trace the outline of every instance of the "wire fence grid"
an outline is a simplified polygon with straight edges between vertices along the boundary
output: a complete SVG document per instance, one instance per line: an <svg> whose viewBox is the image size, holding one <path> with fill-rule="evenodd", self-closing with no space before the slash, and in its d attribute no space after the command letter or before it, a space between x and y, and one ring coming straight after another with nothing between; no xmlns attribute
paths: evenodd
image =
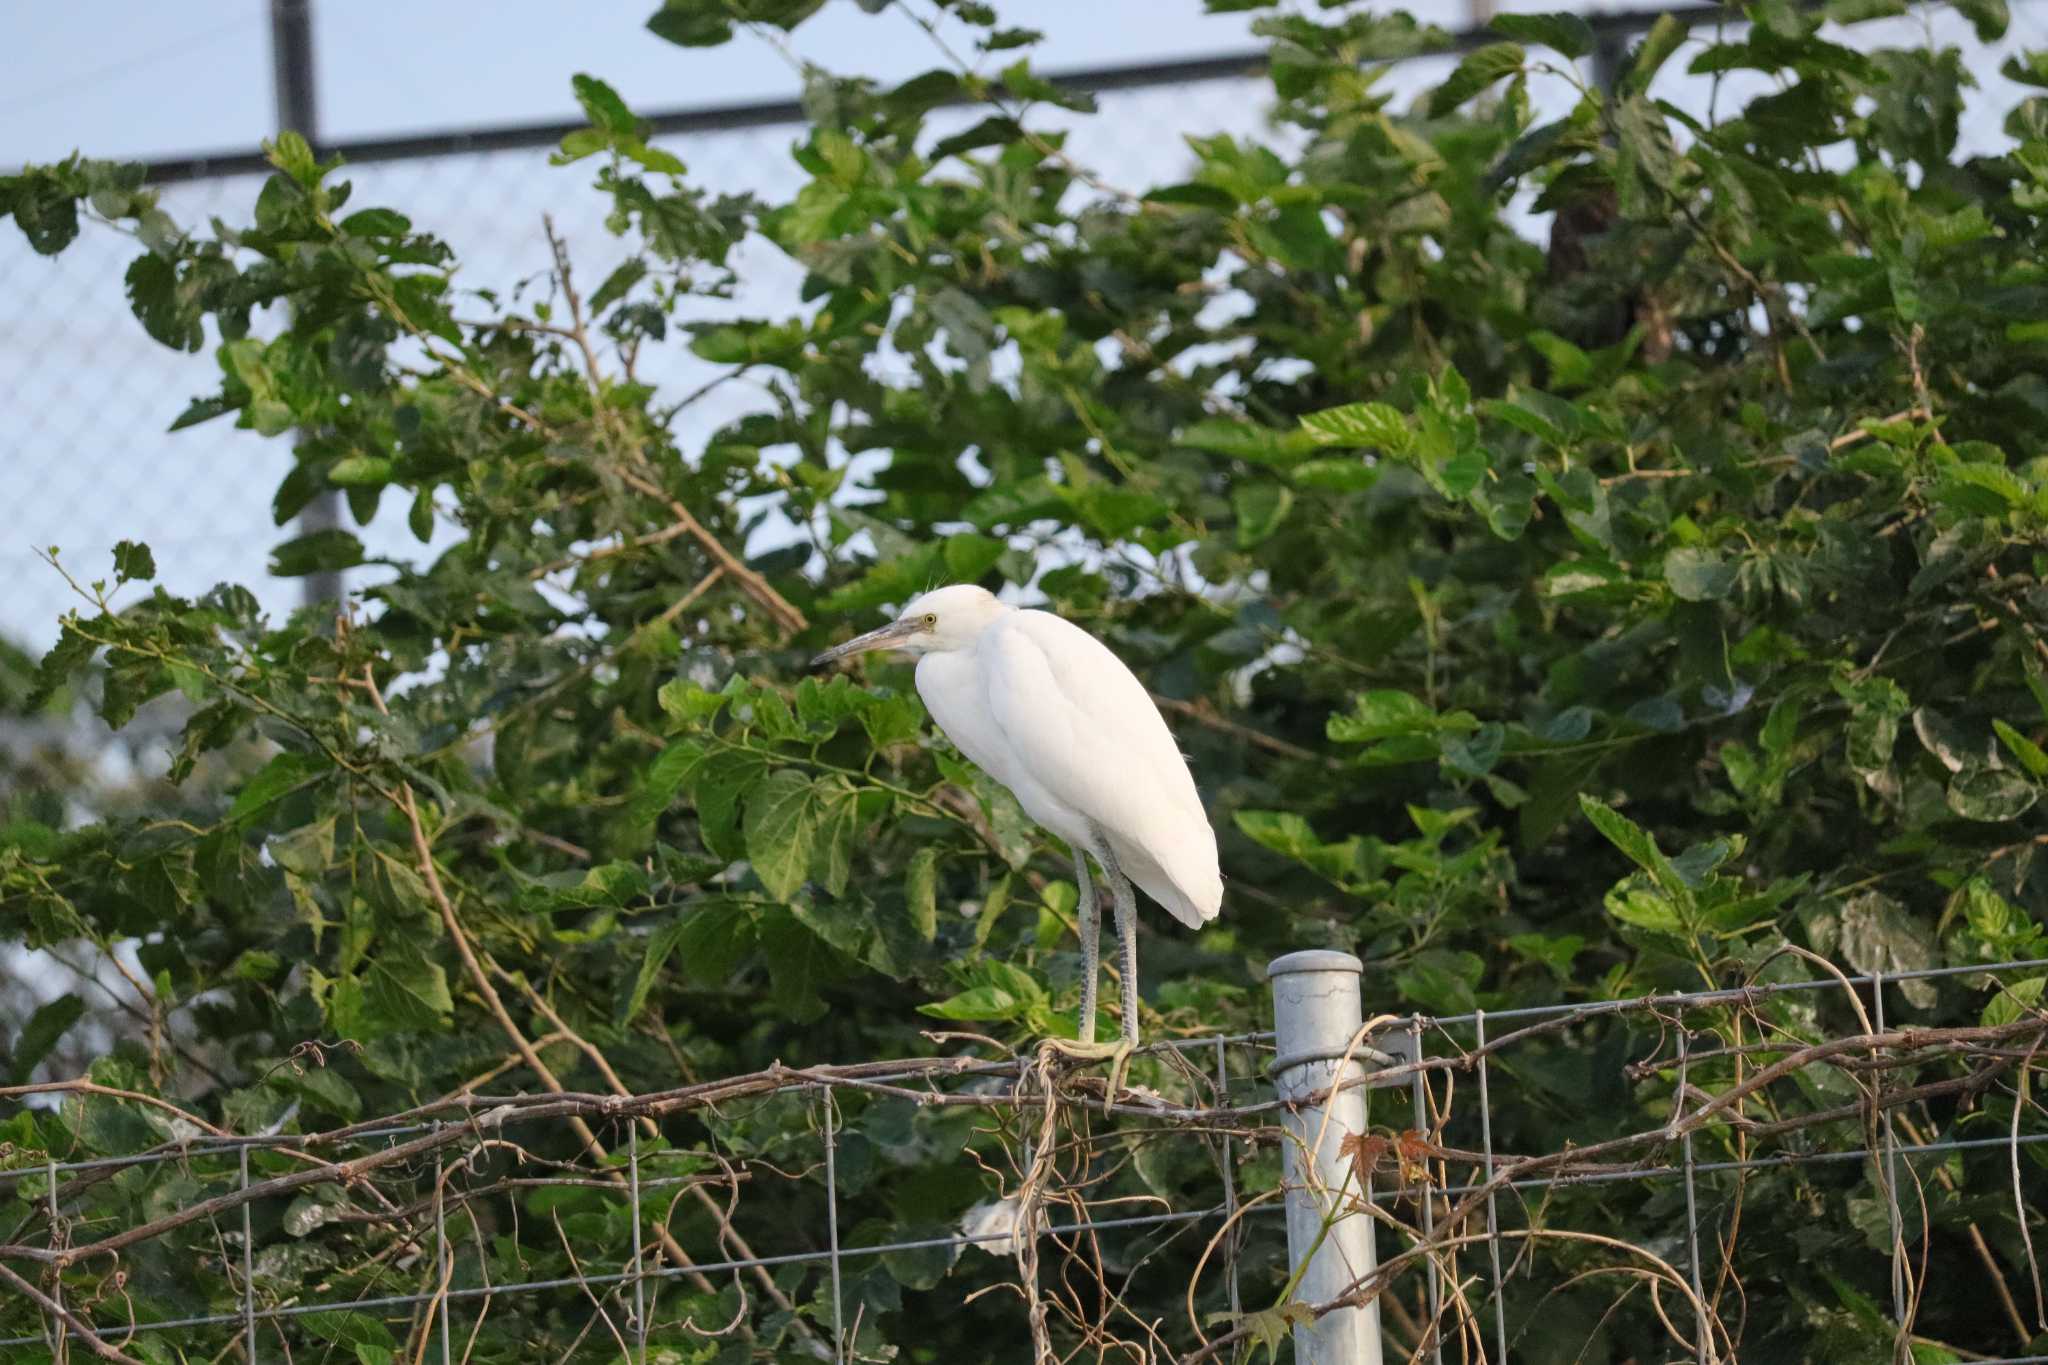
<svg viewBox="0 0 2048 1365"><path fill-rule="evenodd" d="M836 1066L784 1067L642 1095L464 1093L327 1132L227 1131L147 1096L81 1081L47 1083L63 1106L37 1112L44 1143L0 1143L0 1184L13 1198L0 1239L0 1352L81 1342L104 1359L156 1340L190 1358L277 1360L335 1341L389 1343L396 1359L469 1360L487 1323L525 1359L691 1359L686 1350L742 1339L836 1362L887 1358L870 1315L893 1304L988 1315L995 1359L1060 1359L1079 1342L1135 1361L1227 1359L1261 1334L1374 1303L1386 1360L1571 1360L1635 1322L1665 1337L1666 1360L1736 1361L1749 1304L1802 1248L1743 1240L1744 1209L1784 1199L1847 1213L1855 1229L1822 1229L1834 1274L1891 1282L1883 1314L1901 1349L1927 1347L1953 1280L1973 1279L1984 1339L2009 1338L2014 1354L1930 1357L2026 1363L2043 1324L2037 1206L2048 1183L2048 1113L2029 1090L2048 1016L2032 1003L2048 959L1852 976L1814 957L1811 977L1722 990L1440 1016L1379 1014L1327 1053L1366 1065L1366 1128L1340 1134L1349 1169L1321 1197L1336 1220L1371 1219L1380 1254L1335 1300L1285 1312L1289 1268L1278 1225L1283 1118L1327 1103L1274 1098L1271 1033L1175 1040L1142 1051L1130 1087L1108 1095L1101 1072L963 1034L934 1035L947 1055ZM845 1219L887 1166L947 1168L944 1223ZM1896 1023L1966 999L2010 1002L1966 1028ZM1971 1253L1933 1228L1967 1194ZM1131 1301L1185 1301L1185 1321L1145 1318Z"/></svg>

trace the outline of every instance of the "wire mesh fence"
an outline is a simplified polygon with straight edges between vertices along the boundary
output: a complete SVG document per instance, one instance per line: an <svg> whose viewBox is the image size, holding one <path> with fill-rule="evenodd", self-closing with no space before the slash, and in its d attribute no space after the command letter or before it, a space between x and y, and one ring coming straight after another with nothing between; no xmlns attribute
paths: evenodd
<svg viewBox="0 0 2048 1365"><path fill-rule="evenodd" d="M90 1082L49 1083L60 1104L9 1124L0 1175L14 1198L0 1245L0 1350L61 1349L67 1336L103 1357L288 1359L320 1344L361 1343L365 1359L707 1359L721 1346L838 1360L890 1359L882 1318L914 1312L904 1337L964 1316L996 1360L1065 1358L1078 1347L1135 1360L1239 1359L1248 1346L1370 1303L1386 1360L1877 1359L1888 1342L1900 1358L2041 1361L2040 1199L2048 1189L2048 1116L2030 1090L2048 1023L2037 1002L2048 960L1852 976L1816 958L1779 957L1741 988L1441 1016L1376 1015L1319 1055L1362 1065L1366 1124L1336 1134L1344 1158L1335 1181L1305 1192L1280 1176L1290 1132L1326 1123L1327 1088L1292 1102L1274 1096L1272 1034L1177 1040L1145 1049L1126 1089L1107 1094L1102 1072L964 1034L933 1035L941 1055L827 1067L783 1067L641 1095L462 1093L327 1132L295 1132L289 1111L259 1131L217 1128L164 1101ZM1371 1225L1379 1253L1328 1300L1296 1304L1278 1212L1306 1194L1330 1224ZM1840 1316L1775 1317L1777 1285L1817 1272L1839 1287ZM1912 1022L1964 1003L1982 1003L1980 1024L1937 1028ZM310 1076L337 1059L308 1047L296 1055Z"/></svg>
<svg viewBox="0 0 2048 1365"><path fill-rule="evenodd" d="M57 616L73 603L61 578L37 562L37 552L58 545L82 565L102 565L117 539L147 537L171 591L196 594L223 580L251 585L275 612L297 605L298 584L269 577L266 557L276 540L270 499L288 459L281 446L217 422L172 435L165 430L194 395L210 389L212 365L153 343L129 315L122 276L139 247L124 235L91 231L57 258L37 257L19 233L0 233L0 280L14 301L15 325L0 337L0 390L19 417L6 448L5 488L18 516L0 542L0 566L15 587L0 604L0 637L38 648L54 638ZM356 204L392 205L451 242L462 262L457 288L508 297L545 286L551 264L542 218L552 217L584 279L601 280L626 250L604 225L605 198L589 191L584 167L550 167L547 146L466 150L462 135L445 135L446 155L418 156L432 134L368 149L348 170ZM1097 92L1098 115L1033 114L1041 126L1066 130L1071 157L1104 184L1129 189L1171 183L1190 160L1186 137L1226 134L1287 145L1301 130L1269 124L1272 90L1258 53L1235 64L1247 74L1118 81ZM751 193L785 203L806 179L790 153L803 128L794 123L671 133L654 140L686 161L693 182L714 194ZM2001 42L1978 43L1964 17L1945 8L1857 28L1857 43L1897 42L1902 31L1965 48L1981 82L1961 120L1965 146L1983 152L2007 141L1992 111L2012 102L1998 68L2008 55L2048 37L2042 6L2021 4ZM749 239L734 264L742 285L732 300L696 302L703 318L800 312L801 269L764 241ZM262 179L248 172L207 178L182 161L162 200L173 220L190 228L245 221ZM1705 122L1769 78L1753 71L1691 76L1676 62L1653 92ZM1377 82L1401 110L1448 75L1455 54L1419 55L1390 62ZM716 370L676 344L640 356L643 380L686 393ZM737 416L757 396L736 385L685 416L684 445ZM409 546L403 507L376 517L362 535L372 556ZM1564 81L1538 82L1528 93L1543 118L1561 116L1577 94ZM1597 15L1621 42L1647 26L1652 9ZM1712 6L1679 6L1673 12L1737 35L1744 25ZM980 111L957 108L934 117L929 136L941 138L976 120ZM1542 233L1542 219L1523 214L1529 232ZM779 534L773 520L756 538Z"/></svg>
<svg viewBox="0 0 2048 1365"><path fill-rule="evenodd" d="M62 611L75 604L61 578L40 563L37 553L55 545L79 565L101 565L119 538L147 537L171 591L196 594L223 580L249 584L274 613L298 605L299 584L268 576L268 551L289 533L276 530L270 499L290 459L282 444L218 421L173 434L166 429L191 400L217 383L211 362L165 349L145 335L129 312L122 279L138 245L118 232L88 232L57 258L37 256L18 232L0 233L0 280L17 299L16 323L0 341L0 365L24 418L10 437L5 484L21 518L0 541L0 567L19 588L0 604L0 638L46 646ZM601 281L629 252L604 224L610 200L589 190L587 167L550 167L547 146L351 165L352 203L397 207L451 243L463 263L455 282L475 318L490 313L478 291L521 302L546 296L552 263L543 219L552 219L581 280ZM1261 81L1214 79L1170 88L1127 90L1101 96L1107 117L1074 120L1077 154L1120 183L1147 184L1186 158L1183 132L1256 132L1265 115ZM788 202L807 178L790 153L803 128L785 125L671 136L657 140L688 163L692 180L715 194L754 194L766 203ZM800 313L803 268L762 239L748 239L732 262L742 284L734 299L695 299L679 322ZM182 226L245 222L264 177L245 174L166 185L161 206ZM638 365L644 380L681 395L721 371L675 344L644 349ZM694 405L684 420L700 438L751 409L761 395L737 384ZM393 504L361 532L368 554L415 553L403 508ZM965 110L935 119L935 137L974 120Z"/></svg>

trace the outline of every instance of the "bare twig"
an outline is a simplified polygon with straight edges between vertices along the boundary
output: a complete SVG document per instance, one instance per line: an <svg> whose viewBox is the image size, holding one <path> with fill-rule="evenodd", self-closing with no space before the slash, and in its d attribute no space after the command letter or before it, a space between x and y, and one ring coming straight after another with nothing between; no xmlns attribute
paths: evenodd
<svg viewBox="0 0 2048 1365"><path fill-rule="evenodd" d="M809 626L807 617L709 531L690 510L647 475L653 472L643 452L621 431L605 399L601 366L589 336L582 299L574 287L567 250L549 219L543 219L559 282L570 310L571 322L567 332L582 356L595 419L601 438L613 447L614 470L626 484L666 505L674 519L670 527L654 534L665 539L688 534L747 595L757 600L784 629L797 632Z"/></svg>
<svg viewBox="0 0 2048 1365"><path fill-rule="evenodd" d="M1343 767L1342 763L1327 754L1321 754L1221 716L1206 698L1189 701L1153 693L1151 698L1161 710L1185 717L1212 730L1240 739L1255 746L1292 759L1319 763L1334 769Z"/></svg>
<svg viewBox="0 0 2048 1365"><path fill-rule="evenodd" d="M53 1298L4 1263L0 1261L0 1278L25 1297L36 1303L40 1309L56 1318L68 1332L82 1340L88 1350L101 1359L132 1365L142 1365L135 1358L123 1353L107 1342L87 1324L76 1317Z"/></svg>

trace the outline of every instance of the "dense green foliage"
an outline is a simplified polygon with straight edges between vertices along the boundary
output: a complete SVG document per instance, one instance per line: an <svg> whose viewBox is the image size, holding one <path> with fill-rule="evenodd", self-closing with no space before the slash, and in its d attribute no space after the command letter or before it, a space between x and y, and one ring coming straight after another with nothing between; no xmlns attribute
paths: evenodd
<svg viewBox="0 0 2048 1365"><path fill-rule="evenodd" d="M406 502L417 534L460 532L445 553L391 562L347 614L265 621L238 586L186 601L152 589L150 553L128 546L41 668L45 694L90 675L92 706L117 730L146 706L184 705L172 796L78 825L58 788L15 784L0 819L0 932L26 944L138 940L157 1027L94 1068L104 1082L172 1094L226 1126L328 1126L445 1094L509 1053L483 979L531 1037L541 996L637 1091L756 1067L922 1053L933 1015L1021 1042L1071 1028L1078 978L1066 857L933 733L900 665L870 663L865 684L802 677L804 658L935 581L1010 585L1103 635L1167 702L1224 842L1226 913L1198 936L1150 918L1144 951L1147 1036L1259 1028L1266 959L1324 944L1362 955L1371 1007L1443 1013L1806 975L1787 942L1869 971L2043 956L2048 528L2048 99L2010 109L2008 153L1960 160L1954 142L1969 67L1956 49L1872 47L1787 3L1762 3L1741 35L1691 43L1667 22L1558 121L1536 122L1529 83L1583 81L1591 34L1574 19L1513 19L1414 110L1389 107L1379 65L1437 40L1412 22L1325 10L1268 18L1276 136L1196 138L1183 182L1105 186L1034 121L1034 106L1088 107L1018 64L989 79L941 68L890 90L814 76L797 157L812 179L787 205L706 196L601 82L576 80L592 126L567 141L636 253L628 265L521 318L452 290L459 252L399 210L348 204L345 174L287 135L248 223L199 235L167 220L133 169L78 160L0 180L0 204L41 251L60 252L90 216L135 231L143 247L126 279L138 320L164 344L218 355L220 385L185 414L291 438L277 521L337 487L359 517ZM1743 1233L1782 1293L1748 1295L1743 1359L1880 1358L1887 1264L1835 1185L1786 1172L1751 1190ZM948 1226L983 1195L965 1115L851 1111L848 1140L888 1154L850 1188L876 1227ZM1016 1303L900 1266L865 1268L863 1345L933 1362L985 1357L990 1333L1019 1343ZM1537 1151L1643 1126L1669 1099L1670 1075L1592 1094L1569 1059L1523 1079L1554 1102L1495 1115L1502 1150ZM776 243L809 272L798 315L680 325L691 297L730 289L729 253L749 233ZM686 402L635 377L638 349L681 345L761 387L759 411L685 443ZM801 21L817 5L674 0L650 26L686 45ZM1695 74L1765 72L1770 91L1707 125L1650 96L1652 77L1687 63ZM17 1113L2 1135L27 1162L138 1140L75 1109ZM1981 1351L2015 1347L1966 1277L1930 1287L1917 1331ZM1938 1205L1933 1254L1955 1255L1972 1220L2012 1275L2026 1265L2010 1198ZM1915 1021L1956 1023L2025 1003L1966 977L1891 997ZM1595 1226L1649 1241L1684 1208L1609 1186L1576 1196ZM779 1158L807 1135L805 1110L768 1106L715 1134L728 1150ZM279 543L277 574L363 564L361 542L342 529ZM770 499L803 536L742 566L739 498ZM1642 1299L1601 1326L1615 1357L1662 1358ZM1926 1132L2004 1131L2013 1100L1993 1093L1976 1112L1926 1105ZM1523 188L1560 213L1549 251L1512 230L1505 206ZM221 1305L137 1258L156 1315ZM58 1016L14 1030L17 1079L52 1045ZM974 4L944 0L998 51L1028 42ZM318 1039L360 1042L301 1075L278 1059ZM604 1088L580 1053L547 1049L570 1089ZM517 1359L518 1309L504 1307L483 1347ZM1955 1166L1996 1189L2003 1153ZM1588 1283L1556 1303L1605 1304L1613 1287ZM1772 1023L1798 1037L1817 1022L1786 1005ZM1963 6L1988 39L2003 6ZM2048 54L2007 71L2048 86ZM809 1312L818 1281L784 1277Z"/></svg>

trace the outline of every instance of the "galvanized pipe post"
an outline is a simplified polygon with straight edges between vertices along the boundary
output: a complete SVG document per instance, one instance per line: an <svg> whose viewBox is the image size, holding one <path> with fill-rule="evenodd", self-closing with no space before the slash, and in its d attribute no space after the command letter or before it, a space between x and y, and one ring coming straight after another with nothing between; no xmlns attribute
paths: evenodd
<svg viewBox="0 0 2048 1365"><path fill-rule="evenodd" d="M1275 959L1267 968L1274 1001L1278 1054L1271 1068L1288 1138L1284 1145L1283 1169L1290 1264L1299 1272L1293 1301L1313 1305L1337 1299L1376 1267L1372 1217L1351 1207L1354 1199L1370 1200L1370 1190L1351 1182L1350 1162L1339 1153L1344 1138L1366 1132L1366 1050L1361 1044L1347 1062L1346 1055L1362 1022L1359 959L1333 950L1302 950ZM1299 1365L1382 1365L1377 1302L1334 1310L1293 1329ZM1348 1081L1358 1083L1333 1092L1332 1087Z"/></svg>

